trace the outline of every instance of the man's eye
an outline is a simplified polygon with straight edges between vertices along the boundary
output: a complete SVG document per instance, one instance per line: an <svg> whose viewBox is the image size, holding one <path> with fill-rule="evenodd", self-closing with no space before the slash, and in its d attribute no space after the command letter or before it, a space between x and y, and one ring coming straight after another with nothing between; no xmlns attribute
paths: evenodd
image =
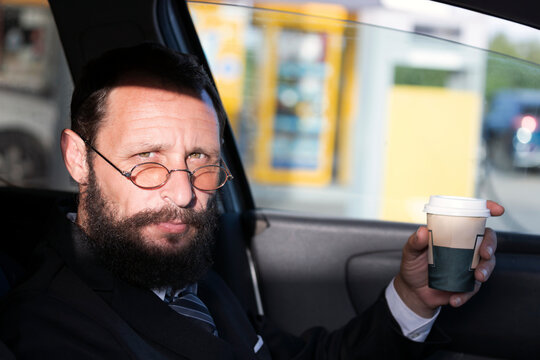
<svg viewBox="0 0 540 360"><path fill-rule="evenodd" d="M189 155L189 158L192 159L203 159L207 156L205 154L201 153L193 153Z"/></svg>
<svg viewBox="0 0 540 360"><path fill-rule="evenodd" d="M143 153L138 153L137 156L141 158L148 158L153 157L151 156L155 153L151 152L141 152Z"/></svg>

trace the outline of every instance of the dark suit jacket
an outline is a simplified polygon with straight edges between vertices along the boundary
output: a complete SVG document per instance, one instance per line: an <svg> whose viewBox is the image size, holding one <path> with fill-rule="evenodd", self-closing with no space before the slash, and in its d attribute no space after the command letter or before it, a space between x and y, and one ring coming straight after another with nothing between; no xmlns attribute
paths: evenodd
<svg viewBox="0 0 540 360"><path fill-rule="evenodd" d="M282 332L261 317L248 317L232 293L218 276L212 272L199 283L199 296L207 305L216 323L220 336L214 337L171 309L151 291L132 286L116 278L97 264L86 247L78 227L66 221L63 230L68 235L57 235L52 244L42 249L42 263L33 276L12 293L3 304L0 319L0 338L21 359L255 359L371 359L418 358L426 346L410 341L402 336L398 326L393 319L383 297L370 309L337 331L328 332L321 328L314 328L297 337ZM257 334L263 337L265 344L255 355L253 348L258 339Z"/></svg>

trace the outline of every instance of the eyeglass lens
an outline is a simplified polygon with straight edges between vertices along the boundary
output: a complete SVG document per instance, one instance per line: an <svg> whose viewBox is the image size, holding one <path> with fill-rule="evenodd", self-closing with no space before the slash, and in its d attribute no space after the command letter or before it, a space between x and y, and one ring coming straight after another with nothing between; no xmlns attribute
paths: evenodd
<svg viewBox="0 0 540 360"><path fill-rule="evenodd" d="M144 163L135 167L133 170L130 178L137 186L145 188L154 188L162 185L168 180L169 172L163 165L156 163ZM192 175L190 178L192 184L195 188L208 191L217 189L223 185L227 179L227 174L225 170L219 166L204 166L193 171Z"/></svg>

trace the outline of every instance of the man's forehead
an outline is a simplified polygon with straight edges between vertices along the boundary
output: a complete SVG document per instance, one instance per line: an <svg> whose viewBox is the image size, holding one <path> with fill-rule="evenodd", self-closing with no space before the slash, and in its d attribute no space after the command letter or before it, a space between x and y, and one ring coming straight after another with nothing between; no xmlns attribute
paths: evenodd
<svg viewBox="0 0 540 360"><path fill-rule="evenodd" d="M219 137L219 120L210 95L204 90L197 95L179 90L170 85L160 81L154 77L145 77L136 80L131 76L129 81L119 82L108 94L105 115L98 129L98 138L101 131L119 126L131 134L147 127L148 135L156 134L151 127L173 126L175 118L185 121L184 125L189 124L190 129L196 131L210 132Z"/></svg>

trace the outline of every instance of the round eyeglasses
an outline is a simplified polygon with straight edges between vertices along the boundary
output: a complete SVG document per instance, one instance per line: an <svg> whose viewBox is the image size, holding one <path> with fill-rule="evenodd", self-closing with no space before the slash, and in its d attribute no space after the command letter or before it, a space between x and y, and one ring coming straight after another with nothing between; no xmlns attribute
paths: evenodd
<svg viewBox="0 0 540 360"><path fill-rule="evenodd" d="M225 168L219 165L207 165L197 168L192 171L185 169L174 169L170 170L160 163L151 162L147 162L136 165L130 172L122 172L123 175L130 180L137 186L144 189L154 189L163 186L169 179L171 174L177 171L186 172L193 187L199 190L206 191L212 191L221 188L232 177Z"/></svg>
<svg viewBox="0 0 540 360"><path fill-rule="evenodd" d="M233 178L228 169L220 165L204 165L193 170L185 169L174 169L170 170L160 163L154 162L148 162L137 164L129 171L122 171L90 144L88 140L82 139L91 149L136 186L143 189L156 189L161 187L166 184L173 172L187 172L191 185L195 188L202 191L213 191L223 187L228 180L232 180Z"/></svg>

